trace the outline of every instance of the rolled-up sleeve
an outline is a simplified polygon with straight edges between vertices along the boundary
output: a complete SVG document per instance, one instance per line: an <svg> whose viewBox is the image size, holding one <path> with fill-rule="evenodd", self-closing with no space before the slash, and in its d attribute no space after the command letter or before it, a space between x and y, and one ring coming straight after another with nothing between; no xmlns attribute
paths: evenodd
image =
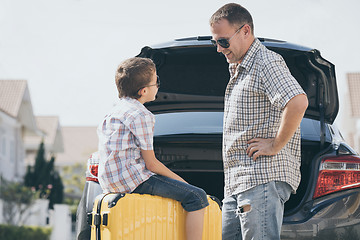
<svg viewBox="0 0 360 240"><path fill-rule="evenodd" d="M144 116L140 116L134 119L132 123L130 125L130 130L133 134L135 138L137 144L139 144L139 147L144 150L153 150L153 132L155 121L154 117L151 115L146 115Z"/></svg>
<svg viewBox="0 0 360 240"><path fill-rule="evenodd" d="M295 78L291 74L284 61L279 55L278 59L271 61L264 67L263 76L263 81L265 93L268 97L271 103L279 109L283 109L290 100L294 97L300 94L305 94L304 90L301 87Z"/></svg>

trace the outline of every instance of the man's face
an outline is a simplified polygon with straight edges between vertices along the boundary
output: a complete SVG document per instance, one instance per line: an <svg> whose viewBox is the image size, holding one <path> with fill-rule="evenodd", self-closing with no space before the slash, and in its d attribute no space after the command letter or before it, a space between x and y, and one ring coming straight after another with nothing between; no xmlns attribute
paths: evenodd
<svg viewBox="0 0 360 240"><path fill-rule="evenodd" d="M222 19L217 22L211 26L211 30L213 39L216 40L223 38L229 40L230 45L228 48L224 48L217 44L217 51L223 53L226 58L228 63L240 63L242 60L247 50L246 45L244 41L244 37L243 28L239 30L240 26L233 26L229 24L228 20Z"/></svg>

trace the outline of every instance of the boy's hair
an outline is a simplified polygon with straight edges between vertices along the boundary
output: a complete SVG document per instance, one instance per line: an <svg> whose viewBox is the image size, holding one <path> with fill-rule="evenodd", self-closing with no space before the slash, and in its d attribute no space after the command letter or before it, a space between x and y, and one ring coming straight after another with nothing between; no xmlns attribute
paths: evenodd
<svg viewBox="0 0 360 240"><path fill-rule="evenodd" d="M210 26L212 26L216 23L222 19L226 19L229 23L231 25L238 27L242 26L243 24L247 24L249 25L251 29L251 33L254 34L254 29L253 20L251 14L248 12L249 11L240 5L235 3L230 3L223 6L216 11L211 17L209 23L210 21Z"/></svg>
<svg viewBox="0 0 360 240"><path fill-rule="evenodd" d="M152 60L147 58L134 57L126 60L119 65L116 72L115 78L115 82L118 90L118 94L119 98L125 97L129 97L137 99L141 97L138 93L138 89L139 90L147 85L151 82L151 78L155 71L156 71L156 67Z"/></svg>

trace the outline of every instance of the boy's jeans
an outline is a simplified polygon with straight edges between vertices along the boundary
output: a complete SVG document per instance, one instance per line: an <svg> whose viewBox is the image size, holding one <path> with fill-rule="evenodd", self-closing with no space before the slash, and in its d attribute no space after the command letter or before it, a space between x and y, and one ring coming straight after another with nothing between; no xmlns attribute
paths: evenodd
<svg viewBox="0 0 360 240"><path fill-rule="evenodd" d="M263 239L269 239L273 240L280 239L281 228L282 224L284 208L284 203L289 199L292 189L287 183L283 182L274 181L253 188L233 196L229 196L223 200L222 219L222 234L223 240L243 240L254 239L258 240ZM251 210L245 211L239 209L243 206Z"/></svg>
<svg viewBox="0 0 360 240"><path fill-rule="evenodd" d="M174 199L180 202L184 209L189 212L199 210L204 208L209 205L207 198L206 192L202 189L192 185L179 181L163 176L158 175L154 175L137 187L132 193L149 194Z"/></svg>

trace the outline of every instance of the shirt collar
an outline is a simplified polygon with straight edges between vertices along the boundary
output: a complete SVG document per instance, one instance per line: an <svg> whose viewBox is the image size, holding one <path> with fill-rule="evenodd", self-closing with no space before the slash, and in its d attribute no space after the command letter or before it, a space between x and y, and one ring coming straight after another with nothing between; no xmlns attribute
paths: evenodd
<svg viewBox="0 0 360 240"><path fill-rule="evenodd" d="M125 101L130 103L136 106L141 108L145 108L145 106L140 102L136 99L135 98L127 97L123 97L119 99L121 100L119 101L124 100L125 100Z"/></svg>
<svg viewBox="0 0 360 240"><path fill-rule="evenodd" d="M244 57L243 61L239 64L240 63L233 63L229 64L229 66L231 77L235 75L236 72L240 67L245 69L248 70L250 69L254 61L256 53L257 53L261 46L261 42L256 38L255 39L251 45L250 46Z"/></svg>

